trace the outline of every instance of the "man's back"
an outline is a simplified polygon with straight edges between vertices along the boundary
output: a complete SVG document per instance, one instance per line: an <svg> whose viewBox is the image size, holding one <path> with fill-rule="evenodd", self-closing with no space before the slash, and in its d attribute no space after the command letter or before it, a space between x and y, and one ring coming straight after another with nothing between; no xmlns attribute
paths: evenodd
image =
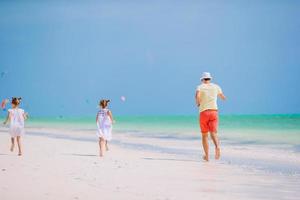
<svg viewBox="0 0 300 200"><path fill-rule="evenodd" d="M200 100L201 98L199 110L200 112L211 109L212 110L216 110L218 109L217 104L217 99L218 95L222 93L222 91L220 87L216 84L210 83L203 83L197 87L197 91L201 92L200 93Z"/></svg>

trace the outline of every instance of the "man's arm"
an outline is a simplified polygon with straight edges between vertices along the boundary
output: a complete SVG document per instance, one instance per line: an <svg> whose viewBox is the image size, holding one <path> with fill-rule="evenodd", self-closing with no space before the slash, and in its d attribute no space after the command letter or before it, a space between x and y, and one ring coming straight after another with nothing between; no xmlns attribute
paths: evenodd
<svg viewBox="0 0 300 200"><path fill-rule="evenodd" d="M218 97L222 99L222 100L226 100L226 97L223 93L222 88L221 90L220 86L217 85L218 93Z"/></svg>
<svg viewBox="0 0 300 200"><path fill-rule="evenodd" d="M200 96L200 92L201 91L197 90L195 96L195 101L198 108L200 105L201 100Z"/></svg>
<svg viewBox="0 0 300 200"><path fill-rule="evenodd" d="M222 93L219 93L218 95L222 100L226 100L226 96Z"/></svg>

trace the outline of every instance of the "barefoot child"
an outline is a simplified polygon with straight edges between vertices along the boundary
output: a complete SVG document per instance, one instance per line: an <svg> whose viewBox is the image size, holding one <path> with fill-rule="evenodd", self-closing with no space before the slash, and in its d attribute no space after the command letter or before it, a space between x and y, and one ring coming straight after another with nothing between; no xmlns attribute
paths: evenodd
<svg viewBox="0 0 300 200"><path fill-rule="evenodd" d="M100 157L102 157L104 154L104 149L105 147L107 152L108 148L107 141L110 141L112 136L112 129L113 117L111 112L107 107L110 100L101 100L99 104L100 108L100 109L97 114L96 119L97 127L98 127L97 131L97 135L99 138Z"/></svg>
<svg viewBox="0 0 300 200"><path fill-rule="evenodd" d="M12 104L12 108L10 109L8 109L8 114L4 124L7 124L8 121L10 121L10 125L9 132L11 136L11 146L10 150L13 151L14 149L15 142L15 138L16 138L18 147L18 155L21 156L22 154L21 140L21 136L24 135L24 122L27 118L27 114L23 111L25 110L19 108L19 105L21 101L21 98L19 98L13 97L11 103Z"/></svg>

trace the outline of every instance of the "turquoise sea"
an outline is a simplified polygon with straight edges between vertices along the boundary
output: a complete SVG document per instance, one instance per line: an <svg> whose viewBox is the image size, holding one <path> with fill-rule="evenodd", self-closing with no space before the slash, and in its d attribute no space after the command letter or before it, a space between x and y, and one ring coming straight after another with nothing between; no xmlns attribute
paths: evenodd
<svg viewBox="0 0 300 200"><path fill-rule="evenodd" d="M226 115L220 116L219 136L221 140L221 144L226 153L222 157L222 162L233 164L239 166L246 166L255 169L264 170L269 173L284 173L289 175L300 174L300 170L298 162L298 157L300 154L300 115L295 114L293 115ZM115 117L116 122L113 129L113 138L112 143L119 146L136 150L144 150L156 152L167 153L175 155L183 155L187 158L197 160L202 151L201 144L201 135L198 123L198 117L196 116L143 116ZM95 143L97 140L95 136L96 130L95 117L52 117L46 118L36 117L32 117L26 122L27 134L71 140L80 140ZM6 132L4 128L1 132Z"/></svg>
<svg viewBox="0 0 300 200"><path fill-rule="evenodd" d="M219 134L221 139L229 141L255 143L259 144L263 143L268 144L287 144L295 146L298 149L300 149L300 114L294 114L292 115L226 115L220 117ZM140 136L168 138L187 139L196 139L200 137L200 134L198 122L198 117L196 116L141 116L119 117L115 118L116 122L114 126L114 131L129 134L133 134ZM32 117L27 123L28 127L32 126L37 127L49 127L87 130L96 129L94 117L73 118L69 117L61 118L40 118Z"/></svg>

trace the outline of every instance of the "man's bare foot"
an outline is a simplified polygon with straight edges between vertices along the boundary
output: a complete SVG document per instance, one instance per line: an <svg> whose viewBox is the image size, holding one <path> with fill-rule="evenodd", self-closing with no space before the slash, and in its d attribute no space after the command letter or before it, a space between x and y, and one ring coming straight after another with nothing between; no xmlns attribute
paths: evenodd
<svg viewBox="0 0 300 200"><path fill-rule="evenodd" d="M11 146L10 151L13 152L14 148L14 144L11 144Z"/></svg>
<svg viewBox="0 0 300 200"><path fill-rule="evenodd" d="M216 148L215 151L215 158L216 160L220 159L220 148Z"/></svg>
<svg viewBox="0 0 300 200"><path fill-rule="evenodd" d="M22 156L22 153L20 152L19 151L18 156Z"/></svg>
<svg viewBox="0 0 300 200"><path fill-rule="evenodd" d="M204 155L203 158L203 160L208 162L209 160L208 156L206 155Z"/></svg>

